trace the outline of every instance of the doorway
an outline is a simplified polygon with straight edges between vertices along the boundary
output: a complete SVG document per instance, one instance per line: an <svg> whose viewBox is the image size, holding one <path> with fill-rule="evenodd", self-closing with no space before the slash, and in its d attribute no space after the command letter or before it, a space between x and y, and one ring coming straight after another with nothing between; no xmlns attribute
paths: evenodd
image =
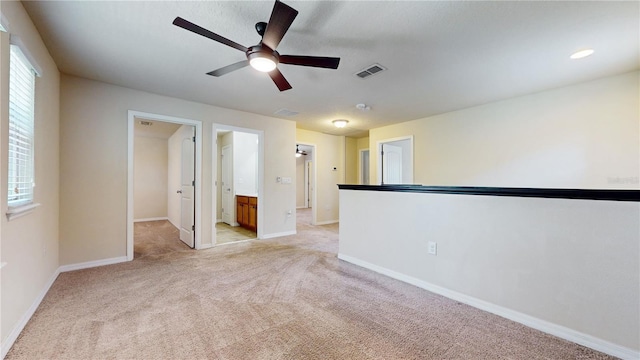
<svg viewBox="0 0 640 360"><path fill-rule="evenodd" d="M364 185L370 185L370 165L369 161L370 157L369 149L361 149L359 152L359 184Z"/></svg>
<svg viewBox="0 0 640 360"><path fill-rule="evenodd" d="M381 185L390 184L413 184L413 136L403 137L383 140L377 142L378 160L378 169L377 174Z"/></svg>
<svg viewBox="0 0 640 360"><path fill-rule="evenodd" d="M134 225L136 218L140 221L140 215L136 214L135 153L136 124L151 123L159 127L163 124L168 128L173 127L175 133L181 133L178 141L177 170L172 172L167 169L171 166L168 159L166 165L168 174L178 173L178 185L172 183L171 177L167 176L165 196L167 200L165 216L145 218L141 220L160 220L159 218L171 219L170 208L171 194L177 195L178 201L177 220L171 221L179 230L181 240L190 247L196 249L201 248L201 192L201 182L202 134L202 125L200 121L129 110L128 115L128 158L127 203L127 225L126 252L128 261L134 259ZM150 179L146 184L150 186L157 181ZM144 202L144 198L137 201Z"/></svg>
<svg viewBox="0 0 640 360"><path fill-rule="evenodd" d="M310 225L316 224L316 178L316 146L312 144L301 143L297 143L295 155L296 157L296 210L297 224L304 223Z"/></svg>
<svg viewBox="0 0 640 360"><path fill-rule="evenodd" d="M224 125L214 124L213 135L215 142L213 149L214 169L213 180L214 184L213 199L215 206L213 215L214 229L213 245L219 245L261 238L263 229L263 204L264 154L263 135L262 131Z"/></svg>

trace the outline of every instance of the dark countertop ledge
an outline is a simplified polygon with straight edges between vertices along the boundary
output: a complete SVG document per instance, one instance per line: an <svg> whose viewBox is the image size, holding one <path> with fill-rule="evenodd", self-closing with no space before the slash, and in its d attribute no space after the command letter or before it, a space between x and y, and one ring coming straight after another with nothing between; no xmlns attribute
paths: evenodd
<svg viewBox="0 0 640 360"><path fill-rule="evenodd" d="M422 193L471 195L499 196L549 198L620 201L640 202L640 190L586 189L539 188L484 187L450 186L399 185L362 185L338 184L339 190L380 191Z"/></svg>

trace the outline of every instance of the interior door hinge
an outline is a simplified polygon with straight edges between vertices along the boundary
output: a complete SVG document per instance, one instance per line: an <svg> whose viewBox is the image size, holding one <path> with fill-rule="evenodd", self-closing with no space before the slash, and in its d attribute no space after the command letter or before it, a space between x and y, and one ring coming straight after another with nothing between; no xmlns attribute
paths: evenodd
<svg viewBox="0 0 640 360"><path fill-rule="evenodd" d="M192 186L195 186L195 180L192 181Z"/></svg>
<svg viewBox="0 0 640 360"><path fill-rule="evenodd" d="M194 232L195 228L195 225L192 225L192 229Z"/></svg>
<svg viewBox="0 0 640 360"><path fill-rule="evenodd" d="M194 135L192 138L193 142L197 141L196 140L196 138Z"/></svg>

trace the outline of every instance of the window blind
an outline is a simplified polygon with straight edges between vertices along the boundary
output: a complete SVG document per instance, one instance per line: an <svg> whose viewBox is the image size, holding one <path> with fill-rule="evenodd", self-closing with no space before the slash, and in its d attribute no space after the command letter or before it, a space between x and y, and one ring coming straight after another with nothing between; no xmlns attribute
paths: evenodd
<svg viewBox="0 0 640 360"><path fill-rule="evenodd" d="M8 206L13 207L33 203L34 171L34 106L35 84L35 73L32 66L26 59L19 47L11 44L10 55L9 98L8 181Z"/></svg>

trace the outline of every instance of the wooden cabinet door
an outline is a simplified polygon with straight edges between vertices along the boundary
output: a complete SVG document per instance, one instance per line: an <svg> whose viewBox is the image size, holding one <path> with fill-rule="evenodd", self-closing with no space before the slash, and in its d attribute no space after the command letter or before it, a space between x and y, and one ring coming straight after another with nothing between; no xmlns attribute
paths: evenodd
<svg viewBox="0 0 640 360"><path fill-rule="evenodd" d="M257 228L257 206L255 205L249 205L248 214L248 227L255 231Z"/></svg>
<svg viewBox="0 0 640 360"><path fill-rule="evenodd" d="M242 217L243 221L242 225L245 226L249 225L249 205L247 204L243 204L242 207Z"/></svg>
<svg viewBox="0 0 640 360"><path fill-rule="evenodd" d="M236 201L236 219L237 223L241 225L246 224L247 220L247 215L246 217L244 209L248 204L248 200L246 196L237 196Z"/></svg>

